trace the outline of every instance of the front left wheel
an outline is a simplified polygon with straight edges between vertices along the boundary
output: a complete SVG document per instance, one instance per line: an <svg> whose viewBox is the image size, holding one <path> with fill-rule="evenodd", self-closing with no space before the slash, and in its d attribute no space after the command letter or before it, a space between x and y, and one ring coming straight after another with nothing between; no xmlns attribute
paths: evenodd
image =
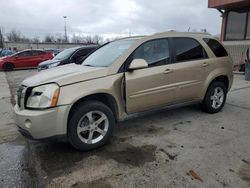
<svg viewBox="0 0 250 188"><path fill-rule="evenodd" d="M98 101L86 101L76 106L71 114L68 125L68 138L71 144L77 149L81 151L86 151L94 149L103 146L108 140L111 136L115 123L115 119L114 115L112 111L109 107L102 103Z"/></svg>
<svg viewBox="0 0 250 188"><path fill-rule="evenodd" d="M15 66L11 63L7 62L8 63L4 63L3 66L4 71L12 71L13 70Z"/></svg>

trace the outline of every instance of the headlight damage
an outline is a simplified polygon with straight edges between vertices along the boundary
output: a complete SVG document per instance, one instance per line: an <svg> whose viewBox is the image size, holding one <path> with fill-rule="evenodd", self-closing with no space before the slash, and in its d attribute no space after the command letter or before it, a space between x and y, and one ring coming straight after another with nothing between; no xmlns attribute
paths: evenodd
<svg viewBox="0 0 250 188"><path fill-rule="evenodd" d="M45 84L47 85L43 85L35 87L31 90L30 95L29 95L27 100L26 107L31 108L38 108L36 109L44 108L55 107L57 104L58 99L59 95L59 86L56 84Z"/></svg>

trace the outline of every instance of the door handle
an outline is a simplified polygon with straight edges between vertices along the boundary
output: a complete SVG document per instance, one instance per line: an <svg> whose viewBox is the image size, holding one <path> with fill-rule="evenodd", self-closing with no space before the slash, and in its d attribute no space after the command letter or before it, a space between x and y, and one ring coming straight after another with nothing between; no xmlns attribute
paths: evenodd
<svg viewBox="0 0 250 188"><path fill-rule="evenodd" d="M166 74L170 73L174 71L173 69L167 69L162 73Z"/></svg>
<svg viewBox="0 0 250 188"><path fill-rule="evenodd" d="M203 62L202 66L205 67L210 65L206 62Z"/></svg>

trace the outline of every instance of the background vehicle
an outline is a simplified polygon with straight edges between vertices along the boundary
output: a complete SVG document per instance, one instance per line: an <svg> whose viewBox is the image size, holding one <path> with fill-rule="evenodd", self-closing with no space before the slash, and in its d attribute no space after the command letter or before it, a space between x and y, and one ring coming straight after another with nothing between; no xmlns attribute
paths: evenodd
<svg viewBox="0 0 250 188"><path fill-rule="evenodd" d="M103 46L88 56L81 65L72 64L39 73L25 80L19 90L15 110L19 131L30 138L41 139L53 136L66 135L71 144L79 150L90 150L101 146L106 143L112 133L116 121L122 120L131 114L175 104L190 102L200 103L203 110L209 113L217 113L222 109L225 103L227 94L231 87L233 78L232 69L232 61L225 49L218 41L208 34L167 32L145 37L126 38L114 41Z"/></svg>
<svg viewBox="0 0 250 188"><path fill-rule="evenodd" d="M70 63L74 63L78 64L82 61L84 57L90 53L98 47L97 45L92 45L94 46L75 47L66 49L56 55L53 59L40 63L38 67L38 71L42 70L47 69L61 65L69 64Z"/></svg>
<svg viewBox="0 0 250 188"><path fill-rule="evenodd" d="M63 49L49 48L50 49L46 49L43 51L50 52L54 55L52 56L55 56L61 52L62 50L63 52Z"/></svg>
<svg viewBox="0 0 250 188"><path fill-rule="evenodd" d="M5 49L1 49L0 52L0 57L3 57L11 55L14 53L12 50Z"/></svg>
<svg viewBox="0 0 250 188"><path fill-rule="evenodd" d="M0 59L0 69L4 69L2 70L9 71L14 69L23 68L30 68L37 67L37 65L41 62L52 58L53 57L51 53L40 50L24 50L9 56L5 57Z"/></svg>

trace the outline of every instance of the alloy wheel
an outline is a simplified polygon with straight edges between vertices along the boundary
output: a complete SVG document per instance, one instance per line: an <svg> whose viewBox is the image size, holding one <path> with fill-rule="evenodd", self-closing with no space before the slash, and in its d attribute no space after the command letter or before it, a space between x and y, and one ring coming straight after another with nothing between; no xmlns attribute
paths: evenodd
<svg viewBox="0 0 250 188"><path fill-rule="evenodd" d="M81 141L87 144L94 144L102 140L105 136L108 130L109 126L109 121L107 117L103 112L99 111L91 111L82 116L82 117L79 121L77 127L77 134Z"/></svg>
<svg viewBox="0 0 250 188"><path fill-rule="evenodd" d="M211 94L210 101L212 108L216 109L220 108L224 101L225 95L225 94L222 88L220 87L215 87Z"/></svg>

